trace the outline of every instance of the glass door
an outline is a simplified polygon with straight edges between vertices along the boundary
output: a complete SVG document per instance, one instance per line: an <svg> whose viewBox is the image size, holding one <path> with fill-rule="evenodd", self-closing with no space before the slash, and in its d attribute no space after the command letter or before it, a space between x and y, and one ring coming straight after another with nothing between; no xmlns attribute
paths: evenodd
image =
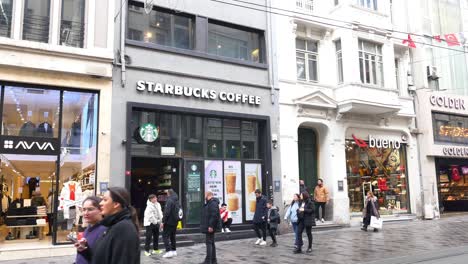
<svg viewBox="0 0 468 264"><path fill-rule="evenodd" d="M184 166L184 170L185 172L183 192L185 196L183 200L185 207L185 213L184 211L186 225L200 225L201 210L204 202L204 188L202 187L203 173L204 164L203 161L190 160L186 160Z"/></svg>

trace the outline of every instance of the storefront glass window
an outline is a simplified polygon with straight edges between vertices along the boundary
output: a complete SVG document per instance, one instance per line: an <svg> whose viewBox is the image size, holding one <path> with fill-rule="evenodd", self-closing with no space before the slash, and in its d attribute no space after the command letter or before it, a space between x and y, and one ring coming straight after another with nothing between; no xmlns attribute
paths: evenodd
<svg viewBox="0 0 468 264"><path fill-rule="evenodd" d="M180 156L181 150L181 119L180 115L164 113L160 113L160 135L161 147L168 149L171 153L175 153L176 156Z"/></svg>
<svg viewBox="0 0 468 264"><path fill-rule="evenodd" d="M203 157L203 118L194 116L182 116L182 122L183 144L184 151L183 152L183 156L190 157Z"/></svg>
<svg viewBox="0 0 468 264"><path fill-rule="evenodd" d="M2 10L2 12L0 12L0 36L5 37L10 37L11 33L12 21L12 0L0 0L0 10Z"/></svg>
<svg viewBox="0 0 468 264"><path fill-rule="evenodd" d="M77 232L82 231L82 220L80 208L83 199L87 197L95 194L96 170L96 165L98 109L98 94L64 91L63 98L62 135L60 165L60 172L58 186L59 201L57 219L57 229L56 240L58 243L69 242L66 236L71 232Z"/></svg>
<svg viewBox="0 0 468 264"><path fill-rule="evenodd" d="M223 139L222 129L223 131L222 123L222 119L212 118L205 118L205 141L207 156L211 158L223 158L223 144L222 137Z"/></svg>
<svg viewBox="0 0 468 264"><path fill-rule="evenodd" d="M49 42L50 13L50 0L25 0L24 5L23 32L23 39L33 41L47 43Z"/></svg>
<svg viewBox="0 0 468 264"><path fill-rule="evenodd" d="M249 121L242 121L242 158L245 159L258 159L258 124L257 122Z"/></svg>
<svg viewBox="0 0 468 264"><path fill-rule="evenodd" d="M58 128L60 107L60 91L25 87L14 87L6 86L3 110L3 124L2 135L29 137L58 138Z"/></svg>
<svg viewBox="0 0 468 264"><path fill-rule="evenodd" d="M209 38L208 43L208 53L220 56L249 61L262 63L260 43L261 37L259 33L252 31L248 31L222 25L210 22L208 26L208 34Z"/></svg>
<svg viewBox="0 0 468 264"><path fill-rule="evenodd" d="M63 45L82 48L84 40L84 30L85 0L63 0L62 3L62 12L60 34L60 44Z"/></svg>
<svg viewBox="0 0 468 264"><path fill-rule="evenodd" d="M161 151L160 144L160 113L156 112L147 111L141 110L134 110L132 113L131 130L132 136L133 134L131 149L135 156L159 156Z"/></svg>
<svg viewBox="0 0 468 264"><path fill-rule="evenodd" d="M160 9L154 9L147 15L141 5L141 4L134 2L129 2L128 27L128 33L127 38L133 40L184 49L193 49L193 39L194 19L187 15L175 13Z"/></svg>
<svg viewBox="0 0 468 264"><path fill-rule="evenodd" d="M348 189L348 193L350 200L350 212L361 213L364 206L364 199L367 191L372 190L377 198L379 206L379 210L381 214L391 214L406 213L410 212L409 207L409 199L407 181L406 165L407 163L405 150L405 146L401 144L400 148L380 148L360 147L352 140L346 140L346 147L347 173Z"/></svg>
<svg viewBox="0 0 468 264"><path fill-rule="evenodd" d="M225 157L233 159L241 159L241 146L240 148L241 133L240 120L223 119L223 137L225 144Z"/></svg>

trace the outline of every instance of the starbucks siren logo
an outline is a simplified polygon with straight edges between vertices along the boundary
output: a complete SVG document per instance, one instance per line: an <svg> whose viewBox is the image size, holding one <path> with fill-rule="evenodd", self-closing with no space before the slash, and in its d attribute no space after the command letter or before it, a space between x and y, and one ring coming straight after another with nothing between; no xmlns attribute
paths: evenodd
<svg viewBox="0 0 468 264"><path fill-rule="evenodd" d="M217 174L215 170L211 170L210 173L210 177L212 178L216 178Z"/></svg>
<svg viewBox="0 0 468 264"><path fill-rule="evenodd" d="M156 141L159 135L159 129L154 125L150 123L146 123L141 126L139 131L140 135L141 138L146 142L150 143Z"/></svg>

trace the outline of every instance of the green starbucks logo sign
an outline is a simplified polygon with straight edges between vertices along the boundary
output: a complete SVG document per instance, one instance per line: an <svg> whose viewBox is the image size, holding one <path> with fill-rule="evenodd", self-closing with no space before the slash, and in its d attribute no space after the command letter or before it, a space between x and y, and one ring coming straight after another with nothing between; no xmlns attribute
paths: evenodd
<svg viewBox="0 0 468 264"><path fill-rule="evenodd" d="M150 143L156 141L159 135L159 128L154 125L150 123L147 123L142 125L141 124L139 132L140 136L143 140L144 141Z"/></svg>

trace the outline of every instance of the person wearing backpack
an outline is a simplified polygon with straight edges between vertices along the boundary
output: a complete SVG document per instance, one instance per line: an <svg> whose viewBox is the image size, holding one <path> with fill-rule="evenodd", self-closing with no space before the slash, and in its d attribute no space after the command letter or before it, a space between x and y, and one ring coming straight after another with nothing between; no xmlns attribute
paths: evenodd
<svg viewBox="0 0 468 264"><path fill-rule="evenodd" d="M169 258L177 256L176 247L176 236L177 224L181 217L181 207L179 202L177 193L172 189L167 190L167 198L164 210L162 223L161 227L163 230L163 238L166 251L162 258Z"/></svg>
<svg viewBox="0 0 468 264"><path fill-rule="evenodd" d="M280 220L281 218L279 214L278 209L277 207L273 205L273 201L269 200L267 203L268 212L267 215L267 225L270 236L271 237L273 242L270 246L272 247L276 247L277 245L276 234L279 223L280 225Z"/></svg>
<svg viewBox="0 0 468 264"><path fill-rule="evenodd" d="M200 264L217 264L216 252L215 243L215 233L221 231L221 218L219 210L219 200L213 196L213 194L210 190L205 193L205 203L202 209L200 228L201 233L204 233L206 238L206 259Z"/></svg>

